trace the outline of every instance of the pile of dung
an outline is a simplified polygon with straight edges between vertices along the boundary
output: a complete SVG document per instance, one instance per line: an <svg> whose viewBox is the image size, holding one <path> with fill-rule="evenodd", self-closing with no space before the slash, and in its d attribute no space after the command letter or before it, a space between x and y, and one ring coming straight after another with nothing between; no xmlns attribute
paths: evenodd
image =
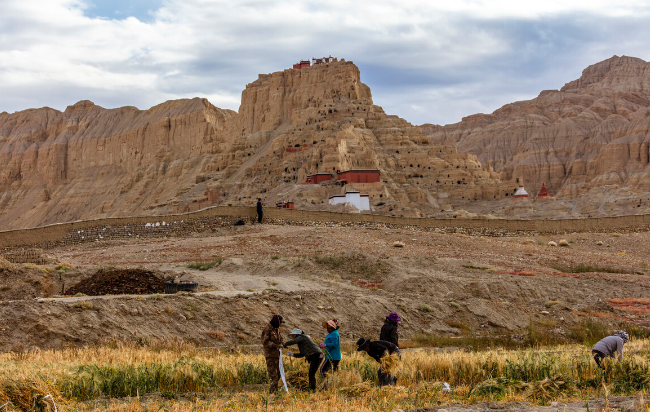
<svg viewBox="0 0 650 412"><path fill-rule="evenodd" d="M145 295L159 293L164 293L164 286L165 280L151 271L142 269L101 269L92 276L78 283L65 291L65 295L74 295L80 293L91 296L128 294Z"/></svg>

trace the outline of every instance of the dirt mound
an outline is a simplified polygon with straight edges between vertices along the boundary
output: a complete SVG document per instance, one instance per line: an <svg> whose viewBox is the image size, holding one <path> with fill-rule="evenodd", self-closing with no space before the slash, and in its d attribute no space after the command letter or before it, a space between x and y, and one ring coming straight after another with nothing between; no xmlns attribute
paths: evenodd
<svg viewBox="0 0 650 412"><path fill-rule="evenodd" d="M72 287L66 290L66 294L73 295L80 293L91 296L106 295L133 294L145 294L164 293L164 279L156 274L152 271L141 269L101 269L92 276L78 283Z"/></svg>

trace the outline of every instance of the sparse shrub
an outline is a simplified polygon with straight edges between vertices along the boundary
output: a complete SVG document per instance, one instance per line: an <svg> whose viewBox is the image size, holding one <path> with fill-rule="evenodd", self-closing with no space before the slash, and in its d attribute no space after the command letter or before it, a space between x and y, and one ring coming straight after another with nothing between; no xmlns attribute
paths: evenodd
<svg viewBox="0 0 650 412"><path fill-rule="evenodd" d="M402 248L405 246L405 243L404 243L400 241L396 241L393 243L393 247Z"/></svg>
<svg viewBox="0 0 650 412"><path fill-rule="evenodd" d="M573 340L588 345L592 345L604 337L609 335L610 331L607 325L590 318L586 318L579 325L571 328L568 335Z"/></svg>
<svg viewBox="0 0 650 412"><path fill-rule="evenodd" d="M154 294L152 294L147 297L150 299L160 299L163 295L164 294L156 293Z"/></svg>
<svg viewBox="0 0 650 412"><path fill-rule="evenodd" d="M453 302L449 302L449 305L457 309L460 308L460 304L457 303L452 301Z"/></svg>
<svg viewBox="0 0 650 412"><path fill-rule="evenodd" d="M553 241L549 241L548 244L548 246L555 247L559 245L557 243Z"/></svg>
<svg viewBox="0 0 650 412"><path fill-rule="evenodd" d="M75 293L74 297L84 297L88 295L85 294L80 292L76 294Z"/></svg>
<svg viewBox="0 0 650 412"><path fill-rule="evenodd" d="M219 330L213 330L209 331L206 331L206 333L210 338L221 341L225 341L225 333Z"/></svg>
<svg viewBox="0 0 650 412"><path fill-rule="evenodd" d="M563 240L560 240L558 245L561 247L567 247L569 246L569 242L565 239L561 239Z"/></svg>
<svg viewBox="0 0 650 412"><path fill-rule="evenodd" d="M248 292L255 292L258 290L253 288L249 288L245 290Z"/></svg>
<svg viewBox="0 0 650 412"><path fill-rule="evenodd" d="M433 312L433 308L430 305L426 304L423 303L418 306L418 310L419 310L426 313Z"/></svg>
<svg viewBox="0 0 650 412"><path fill-rule="evenodd" d="M556 300L550 300L546 302L545 305L546 308L549 308L556 305L561 304L561 302Z"/></svg>
<svg viewBox="0 0 650 412"><path fill-rule="evenodd" d="M445 322L448 326L459 329L464 333L468 333L471 331L471 327L468 325L462 322L455 320L447 319L449 320L445 320Z"/></svg>
<svg viewBox="0 0 650 412"><path fill-rule="evenodd" d="M49 273L53 271L50 267L37 265L32 263L24 263L23 266L26 269L30 269L39 271L43 273Z"/></svg>
<svg viewBox="0 0 650 412"><path fill-rule="evenodd" d="M604 243L602 241L598 241L597 244L598 246L602 246Z"/></svg>
<svg viewBox="0 0 650 412"><path fill-rule="evenodd" d="M169 305L165 307L165 312L168 314L172 314L174 313L172 308Z"/></svg>
<svg viewBox="0 0 650 412"><path fill-rule="evenodd" d="M280 256L276 255L272 255L271 258L272 260L276 260L280 259Z"/></svg>
<svg viewBox="0 0 650 412"><path fill-rule="evenodd" d="M94 308L94 306L92 302L88 301L78 301L73 304L73 307L85 310L90 310Z"/></svg>
<svg viewBox="0 0 650 412"><path fill-rule="evenodd" d="M60 273L64 273L65 271L74 267L71 263L64 262L55 266L55 270L59 271Z"/></svg>
<svg viewBox="0 0 650 412"><path fill-rule="evenodd" d="M216 265L220 265L222 262L222 257L221 259L220 257L216 259L208 262L193 262L189 264L188 263L188 268L193 269L195 269L203 271L207 270L215 266Z"/></svg>

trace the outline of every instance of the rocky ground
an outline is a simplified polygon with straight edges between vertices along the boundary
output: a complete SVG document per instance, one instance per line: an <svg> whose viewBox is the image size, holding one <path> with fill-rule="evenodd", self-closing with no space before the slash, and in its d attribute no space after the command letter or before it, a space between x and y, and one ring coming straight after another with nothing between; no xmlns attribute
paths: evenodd
<svg viewBox="0 0 650 412"><path fill-rule="evenodd" d="M2 350L24 347L54 348L69 344L91 344L114 337L130 339L185 338L207 346L255 345L262 327L273 312L285 315L288 327L299 327L316 336L323 335L321 321L335 317L343 323L342 337L348 342L362 336L375 338L387 312L398 311L404 319L401 329L403 339L422 333L460 337L467 334L521 336L531 324L560 338L589 317L616 327L629 323L647 325L650 312L650 281L647 263L650 253L650 233L571 234L563 237L521 236L490 237L416 230L358 226L299 226L267 224L227 228L183 238L97 242L46 251L53 262L67 262L74 268L46 271L41 267L5 264L0 271L0 346ZM201 292L194 295L137 294L135 287L130 295L69 296L99 272L124 270L122 275L136 279L143 270L161 279L198 280ZM214 266L204 271L188 268L191 262L213 262ZM548 246L551 240L559 244L565 239L568 246Z"/></svg>

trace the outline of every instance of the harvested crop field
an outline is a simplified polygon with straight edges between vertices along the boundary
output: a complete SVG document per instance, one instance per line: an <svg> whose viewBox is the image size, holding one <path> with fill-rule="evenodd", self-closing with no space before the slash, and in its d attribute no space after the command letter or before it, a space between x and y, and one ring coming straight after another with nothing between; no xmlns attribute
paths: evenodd
<svg viewBox="0 0 650 412"><path fill-rule="evenodd" d="M70 295L81 294L91 296L114 295L130 294L141 295L160 293L164 293L164 279L156 274L152 271L143 269L101 269L89 278L85 279L68 289L66 293Z"/></svg>

